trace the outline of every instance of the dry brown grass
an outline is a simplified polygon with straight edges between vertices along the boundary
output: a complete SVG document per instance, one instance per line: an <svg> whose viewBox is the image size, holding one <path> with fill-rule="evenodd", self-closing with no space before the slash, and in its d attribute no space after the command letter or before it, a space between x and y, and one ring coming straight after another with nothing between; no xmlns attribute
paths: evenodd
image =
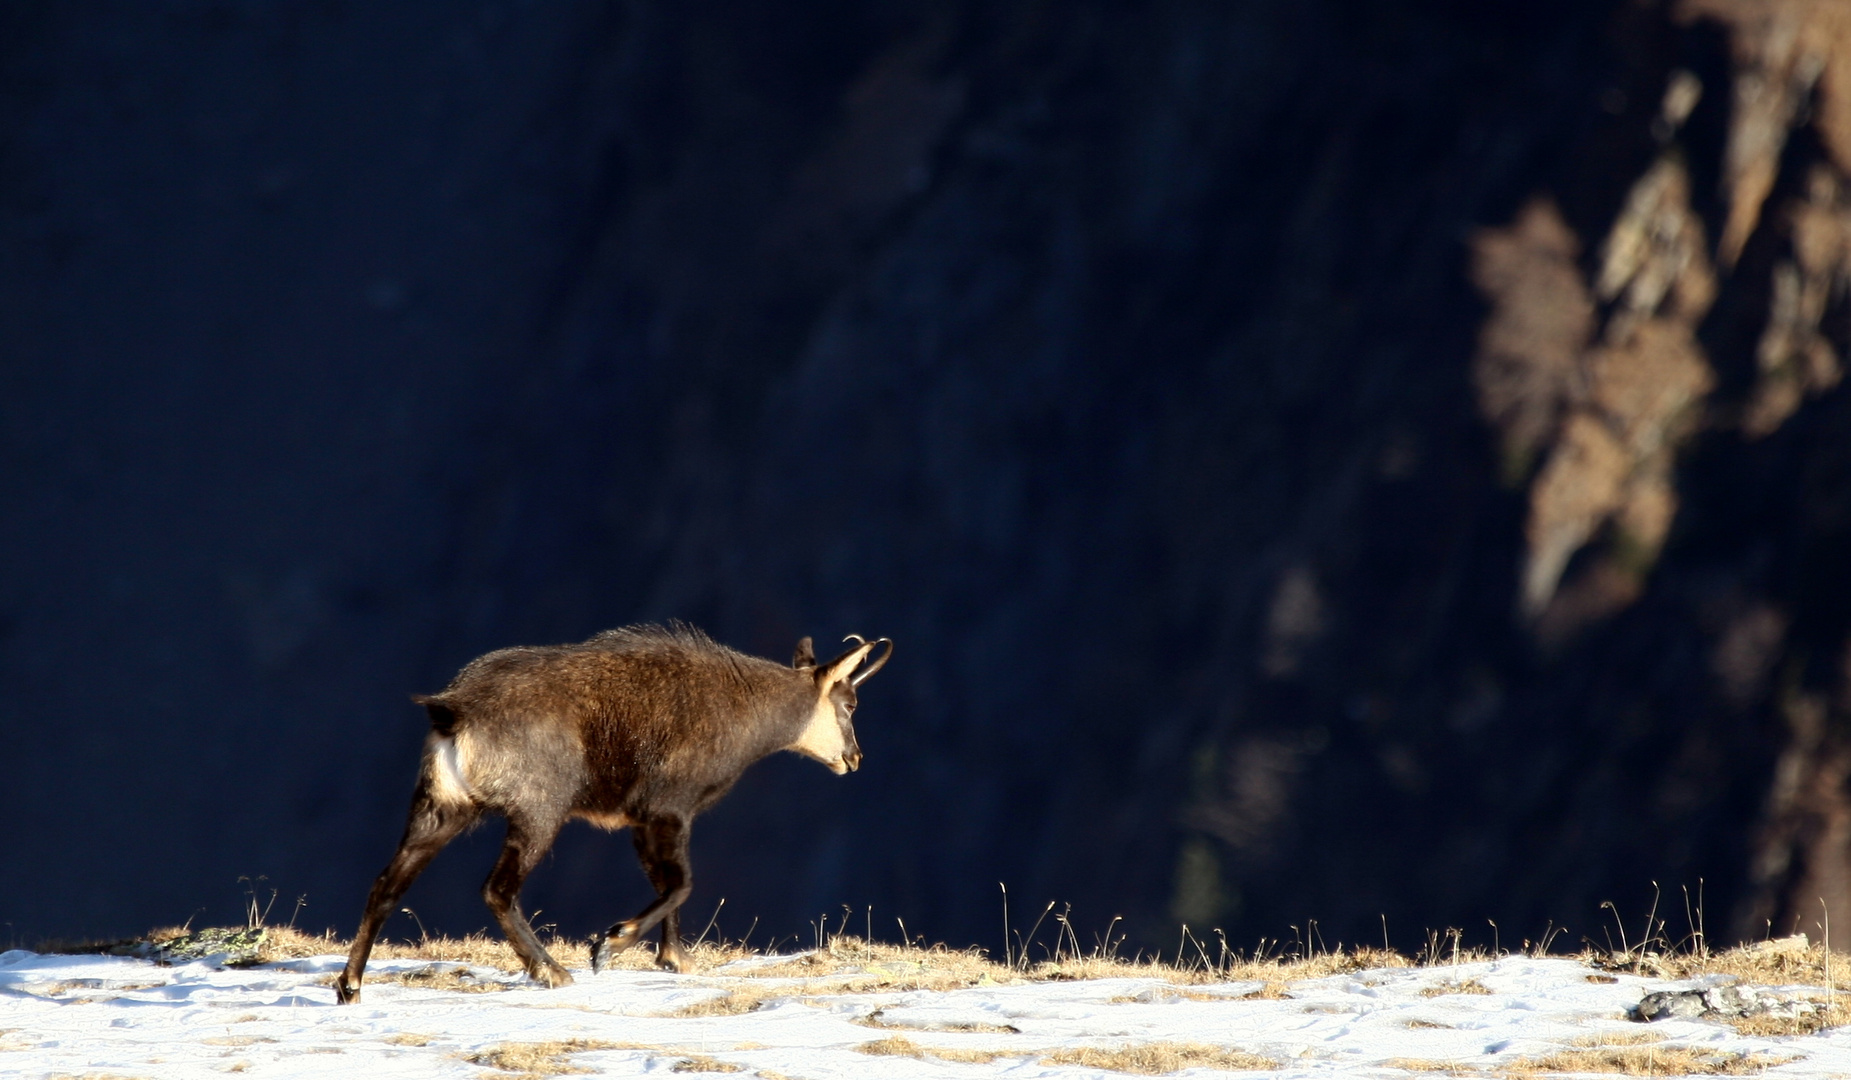
<svg viewBox="0 0 1851 1080"><path fill-rule="evenodd" d="M1020 1034L1020 1030L1012 1025L1000 1025L978 1022L966 1022L926 1025L898 1024L884 1018L884 1009L877 1009L871 1013L854 1021L858 1025L887 1030L902 1030L927 1032L1006 1034Z"/></svg>
<svg viewBox="0 0 1851 1080"><path fill-rule="evenodd" d="M1252 981L1262 983L1261 998L1285 997L1285 983L1373 969L1409 967L1415 962L1397 953L1374 948L1338 949L1307 956L1255 959L1224 956L1219 963L1179 963L1067 952L1041 963L1012 965L996 962L980 949L871 943L849 935L834 935L818 949L781 961L725 974L742 979L804 980L779 996L812 996L879 991L947 990L975 986L1117 978L1153 979L1180 986ZM427 937L414 941L380 940L371 954L376 959L409 959L489 968L516 975L525 968L505 938L477 934L464 937ZM328 932L314 934L288 926L266 927L257 962L275 962L346 953L351 943ZM165 927L133 940L41 943L42 951L76 953L109 952L186 937L189 927ZM706 972L740 960L761 959L765 955L737 943L704 941L684 947L695 972ZM496 990L504 986L425 968L428 973L409 976L411 984L463 991ZM553 936L541 939L550 954L568 969L589 967L589 947L584 941ZM612 965L623 970L654 970L654 950L644 947L618 954ZM371 979L402 982L407 979L375 972ZM751 998L733 1008L757 1007Z"/></svg>
<svg viewBox="0 0 1851 1080"><path fill-rule="evenodd" d="M1180 985L1198 985L1232 982L1259 982L1266 988L1291 982L1384 968L1407 968L1415 962L1398 953L1364 946L1349 950L1337 949L1306 956L1259 959L1228 958L1223 964L1174 964L1154 960L1130 960L1100 957L1062 960L1033 965L1018 976L1026 981L1087 980L1114 978L1150 978Z"/></svg>
<svg viewBox="0 0 1851 1080"><path fill-rule="evenodd" d="M1610 971L1624 971L1639 975L1680 980L1702 975L1730 975L1743 982L1766 985L1803 984L1822 986L1844 986L1851 977L1851 956L1831 953L1821 945L1809 944L1801 934L1788 938L1760 942L1721 951L1695 949L1637 950L1617 956L1585 955L1583 961Z"/></svg>
<svg viewBox="0 0 1851 1080"><path fill-rule="evenodd" d="M1450 1076L1524 1078L1560 1074L1602 1074L1638 1077L1731 1076L1758 1074L1773 1066L1797 1059L1760 1054L1741 1054L1679 1046L1656 1045L1656 1038L1640 1033L1634 1036L1592 1036L1623 1045L1599 1045L1561 1051L1482 1068L1456 1061L1398 1058L1384 1061L1381 1067L1413 1072L1443 1073Z"/></svg>
<svg viewBox="0 0 1851 1080"><path fill-rule="evenodd" d="M1471 978L1463 981L1448 981L1423 988L1419 993L1424 998L1452 995L1488 995L1493 992L1477 979Z"/></svg>
<svg viewBox="0 0 1851 1080"><path fill-rule="evenodd" d="M489 967L513 974L524 972L524 966L504 937L476 934L461 937L430 936L416 941L380 940L372 952L373 959L411 959ZM274 962L346 953L352 943L326 931L316 935L290 926L266 926L257 962ZM160 927L137 939L52 940L38 943L37 952L65 954L120 953L139 945L162 945L196 932L184 926ZM760 954L735 944L704 942L684 948L698 971ZM589 947L586 941L544 934L541 943L556 960L568 967L589 967ZM630 970L652 970L656 967L653 948L631 949L615 958L613 967Z"/></svg>
<svg viewBox="0 0 1851 1080"><path fill-rule="evenodd" d="M399 1032L384 1037L382 1041L392 1045L415 1047L421 1047L426 1046L433 1042L435 1037L418 1033L406 1032Z"/></svg>
<svg viewBox="0 0 1851 1080"><path fill-rule="evenodd" d="M505 1042L473 1054L463 1055L463 1059L472 1063L531 1077L592 1072L593 1070L572 1064L569 1059L572 1054L596 1050L637 1049L633 1045L596 1040L575 1039L549 1042Z"/></svg>
<svg viewBox="0 0 1851 1080"><path fill-rule="evenodd" d="M1589 1073L1644 1077L1701 1076L1721 1075L1734 1076L1754 1074L1795 1059L1761 1054L1741 1054L1680 1046L1647 1045L1601 1047L1560 1051L1539 1057L1521 1059L1498 1066L1498 1073L1514 1077L1561 1073Z"/></svg>
<svg viewBox="0 0 1851 1080"><path fill-rule="evenodd" d="M757 1010L770 1000L799 995L800 991L777 986L768 985L728 990L712 997L699 1000L663 1015L669 1018L690 1018L739 1015Z"/></svg>
<svg viewBox="0 0 1851 1080"><path fill-rule="evenodd" d="M1027 1051L979 1050L922 1046L903 1036L896 1035L862 1044L856 1047L858 1052L878 1056L900 1056L923 1060L930 1059L959 1063L988 1064L1002 1057L1029 1056Z"/></svg>
<svg viewBox="0 0 1851 1080"><path fill-rule="evenodd" d="M1189 1068L1204 1067L1225 1070L1264 1070L1278 1068L1278 1062L1260 1056L1204 1044L1164 1042L1134 1044L1118 1047L1085 1047L1038 1050L972 1049L920 1045L901 1034L862 1044L856 1048L861 1053L880 1056L896 1056L961 1063L987 1064L1002 1058L1037 1058L1041 1064L1057 1066L1074 1065L1142 1075L1161 1075Z"/></svg>
<svg viewBox="0 0 1851 1080"><path fill-rule="evenodd" d="M1111 1048L1085 1047L1056 1050L1040 1058L1042 1065L1074 1065L1142 1075L1162 1075L1189 1068L1208 1068L1231 1071L1256 1071L1277 1069L1280 1063L1270 1058L1211 1045L1191 1043L1155 1042Z"/></svg>
<svg viewBox="0 0 1851 1080"><path fill-rule="evenodd" d="M772 1000L890 991L937 990L1027 982L1114 978L1157 979L1173 987L1252 981L1262 985L1241 997L1260 1000L1290 999L1290 982L1385 968L1432 967L1492 959L1490 955L1463 949L1456 956L1436 948L1423 955L1424 965L1396 953L1378 949L1335 950L1305 957L1234 961L1218 968L1110 958L1063 959L1016 969L996 962L978 950L872 944L843 935L804 955L738 972L740 978L778 983L735 988L677 1011L676 1016L729 1015L753 1010ZM1690 950L1649 954L1638 950L1621 957L1586 953L1574 958L1596 966L1671 979L1723 974L1749 983L1842 986L1851 983L1851 958L1829 956L1823 949L1790 939L1717 952ZM1819 1011L1794 1018L1752 1017L1731 1021L1738 1030L1751 1035L1804 1035L1851 1022L1851 995L1841 1003L1825 1003ZM1229 995L1181 989L1153 990L1111 998L1112 1003L1229 1000ZM1436 984L1421 991L1424 997L1491 994L1476 977ZM706 968L754 955L735 946L714 947L704 956ZM639 951L632 963L646 968L653 960ZM1593 973L1590 981L1613 981L1613 975ZM488 947L506 950L505 943L494 941Z"/></svg>
<svg viewBox="0 0 1851 1080"><path fill-rule="evenodd" d="M1408 1021L1405 1026L1411 1029L1450 1030L1456 1030L1455 1025L1439 1022L1416 1018Z"/></svg>
<svg viewBox="0 0 1851 1080"><path fill-rule="evenodd" d="M940 946L929 949L878 944L870 946L854 938L835 938L822 949L780 961L724 974L747 982L664 1015L675 1017L729 1016L755 1010L772 1000L883 992L939 991L1020 981L1019 977L974 950L956 951ZM731 946L729 952L717 952L716 959L725 962L753 955Z"/></svg>
<svg viewBox="0 0 1851 1080"><path fill-rule="evenodd" d="M1026 1056L1021 1053L1003 1050L984 1050L961 1048L937 1048L931 1051L931 1056L936 1059L954 1063L977 1064L989 1064L1001 1058Z"/></svg>
<svg viewBox="0 0 1851 1080"><path fill-rule="evenodd" d="M165 981L147 982L116 983L101 979L86 978L60 981L44 991L47 996L59 996L81 992L87 992L93 995L100 994L107 996L156 988L168 985Z"/></svg>
<svg viewBox="0 0 1851 1080"><path fill-rule="evenodd" d="M1444 1061L1428 1059L1402 1058L1395 1058L1382 1062L1382 1068L1413 1072L1442 1073L1453 1076L1481 1076L1480 1069L1454 1061Z"/></svg>
<svg viewBox="0 0 1851 1080"><path fill-rule="evenodd" d="M703 1055L691 1055L680 1059L671 1066L671 1071L681 1073L730 1073L743 1071L742 1066Z"/></svg>
<svg viewBox="0 0 1851 1080"><path fill-rule="evenodd" d="M91 991L103 989L104 985L103 981L98 979L76 979L60 981L48 988L44 993L48 996L60 996L77 991Z"/></svg>
<svg viewBox="0 0 1851 1080"><path fill-rule="evenodd" d="M762 965L738 974L750 978L815 978L821 976L852 976L874 985L897 989L945 989L967 986L1122 978L1154 979L1177 985L1198 985L1246 981L1275 984L1381 968L1405 968L1414 962L1395 952L1370 948L1325 951L1312 956L1253 960L1229 957L1225 964L1177 964L1156 960L1062 954L1060 958L1022 966L1012 966L997 962L979 949L954 950L942 945L927 947L866 942L849 934L830 938L823 947L778 964ZM731 959L750 954L734 953Z"/></svg>
<svg viewBox="0 0 1851 1080"><path fill-rule="evenodd" d="M903 1036L897 1035L863 1043L855 1048L860 1053L877 1056L900 1056L914 1058L924 1058L927 1049Z"/></svg>
<svg viewBox="0 0 1851 1080"><path fill-rule="evenodd" d="M1617 1031L1597 1032L1574 1039L1572 1044L1579 1047L1615 1047L1649 1045L1663 1042L1667 1037L1659 1032L1648 1030L1632 1030L1628 1031Z"/></svg>
<svg viewBox="0 0 1851 1080"><path fill-rule="evenodd" d="M391 983L414 988L469 993L501 992L511 989L513 984L494 979L480 979L469 968L458 965L442 965L434 964L427 967L400 971L376 970L369 972L368 981L374 983Z"/></svg>
<svg viewBox="0 0 1851 1080"><path fill-rule="evenodd" d="M463 937L431 937L409 942L384 940L377 943L372 953L372 959L412 959L492 968L512 974L524 972L524 965L504 937L474 934ZM313 935L287 927L270 927L260 949L260 960L267 962L346 954L351 944L328 933ZM588 967L590 959L587 943L557 936L543 937L542 944L555 959L567 967ZM654 968L654 954L648 949L633 949L619 956L616 967L643 970ZM158 930L148 940L161 941Z"/></svg>
<svg viewBox="0 0 1851 1080"><path fill-rule="evenodd" d="M905 972L877 971L859 972L808 980L794 985L784 984L788 989L784 993L804 996L818 996L883 992L944 991L998 984L959 970L940 971L925 969Z"/></svg>
<svg viewBox="0 0 1851 1080"><path fill-rule="evenodd" d="M1176 987L1244 980L1261 982L1261 989L1244 996L1265 999L1290 999L1285 980L1305 979L1410 963L1404 958L1377 950L1326 953L1310 958L1234 963L1220 970L1180 967L1156 962L1096 959L1044 963L1020 970L992 961L982 951L869 943L845 935L832 939L822 948L782 961L725 974L744 980L764 980L766 984L735 987L667 1014L676 1017L731 1015L755 1010L771 1000L888 992L939 991L1027 982L1133 978L1157 979ZM1193 1000L1230 1000L1229 995L1177 990L1168 996ZM1154 996L1131 1000L1164 1000Z"/></svg>
<svg viewBox="0 0 1851 1080"><path fill-rule="evenodd" d="M946 991L988 984L972 978L968 973L956 970L942 972L923 970L894 972L888 971L852 972L796 981L781 980L733 986L710 997L683 1006L662 1016L677 1018L687 1018L736 1015L757 1010L769 1002L788 999L804 1000L841 995L921 991Z"/></svg>
<svg viewBox="0 0 1851 1080"><path fill-rule="evenodd" d="M476 1053L458 1056L473 1063L516 1074L511 1080L536 1080L548 1076L592 1073L596 1071L572 1063L571 1055L590 1051L613 1050L643 1051L654 1057L674 1057L669 1071L684 1073L730 1073L743 1071L743 1067L704 1054L647 1044L583 1039L545 1042L506 1042ZM407 1042L406 1045L424 1045L424 1042ZM751 1048L749 1044L735 1049Z"/></svg>
<svg viewBox="0 0 1851 1080"><path fill-rule="evenodd" d="M1164 1003L1181 1000L1196 1001L1228 1001L1241 999L1233 995L1184 989L1171 986L1148 989L1135 994L1114 996L1107 1001L1112 1004L1138 1003L1147 1004ZM1261 996L1261 991L1241 997ZM1279 997L1289 997L1289 994L1280 994Z"/></svg>
<svg viewBox="0 0 1851 1080"><path fill-rule="evenodd" d="M1851 1000L1832 991L1851 980L1851 958L1807 941L1803 934L1716 951L1700 948L1657 951L1636 950L1619 956L1584 955L1581 960L1599 967L1672 980L1685 980L1701 976L1724 976L1745 984L1782 986L1803 985L1827 988L1829 992L1806 997L1817 1009L1797 1016L1760 1015L1722 1018L1742 1034L1754 1036L1808 1035L1851 1023ZM1612 981L1612 976L1590 975L1589 981Z"/></svg>
<svg viewBox="0 0 1851 1080"><path fill-rule="evenodd" d="M942 945L927 947L866 942L850 935L831 938L823 947L777 963L759 965L739 973L742 977L776 979L811 979L836 976L857 976L901 986L910 982L953 983L971 986L1019 982L1022 976L975 949L954 950Z"/></svg>
<svg viewBox="0 0 1851 1080"><path fill-rule="evenodd" d="M1742 1035L1761 1037L1810 1035L1851 1023L1851 999L1841 996L1817 996L1804 999L1816 1007L1814 1011L1792 1016L1764 1015L1732 1017L1724 1020Z"/></svg>

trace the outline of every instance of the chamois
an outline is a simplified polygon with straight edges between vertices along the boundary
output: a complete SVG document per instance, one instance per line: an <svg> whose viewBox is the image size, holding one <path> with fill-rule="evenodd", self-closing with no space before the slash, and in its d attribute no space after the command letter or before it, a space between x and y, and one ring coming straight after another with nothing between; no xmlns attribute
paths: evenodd
<svg viewBox="0 0 1851 1080"><path fill-rule="evenodd" d="M532 979L551 988L572 983L571 975L542 948L516 898L523 881L550 847L566 819L576 817L609 831L629 826L639 859L657 894L656 901L592 939L594 973L661 923L660 967L680 972L690 965L680 943L678 910L692 889L687 842L692 819L726 793L752 763L783 749L821 761L839 775L858 768L862 758L852 725L858 686L891 658L892 641L848 636L853 645L827 664L818 665L808 636L799 641L791 667L732 651L683 623L607 630L579 644L495 650L467 664L440 694L415 697L432 720L403 840L373 885L336 992L339 1003L359 1001L363 972L378 932L405 890L441 848L489 811L505 816L508 827L502 851L484 886L483 897Z"/></svg>

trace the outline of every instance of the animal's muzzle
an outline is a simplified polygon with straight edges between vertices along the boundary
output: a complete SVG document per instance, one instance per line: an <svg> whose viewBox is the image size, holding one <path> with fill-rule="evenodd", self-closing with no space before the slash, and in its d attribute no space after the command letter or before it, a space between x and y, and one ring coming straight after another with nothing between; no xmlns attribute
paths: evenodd
<svg viewBox="0 0 1851 1080"><path fill-rule="evenodd" d="M862 760L862 753L858 750L854 750L844 754L842 759L848 770L853 771L857 770Z"/></svg>

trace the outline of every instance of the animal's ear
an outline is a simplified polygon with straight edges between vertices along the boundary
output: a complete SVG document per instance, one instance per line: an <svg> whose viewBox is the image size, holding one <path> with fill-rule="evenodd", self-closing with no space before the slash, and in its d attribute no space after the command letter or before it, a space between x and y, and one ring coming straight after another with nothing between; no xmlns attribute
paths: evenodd
<svg viewBox="0 0 1851 1080"><path fill-rule="evenodd" d="M816 681L820 686L827 687L848 677L861 663L876 644L863 641L856 635L849 635L857 644L816 670Z"/></svg>
<svg viewBox="0 0 1851 1080"><path fill-rule="evenodd" d="M815 667L816 663L812 640L810 636L804 636L797 644L792 662L792 667L798 669L811 668Z"/></svg>

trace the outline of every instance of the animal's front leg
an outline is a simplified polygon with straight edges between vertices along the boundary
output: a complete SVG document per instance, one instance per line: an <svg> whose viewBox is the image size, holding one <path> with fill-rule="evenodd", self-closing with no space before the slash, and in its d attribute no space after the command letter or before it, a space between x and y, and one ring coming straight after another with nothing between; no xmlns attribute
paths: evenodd
<svg viewBox="0 0 1851 1080"><path fill-rule="evenodd" d="M632 825L633 840L640 861L659 897L635 917L615 924L593 942L592 957L594 971L602 970L617 954L634 945L659 922L664 926L663 943L658 955L659 966L684 973L692 964L680 944L678 910L691 891L691 871L687 854L688 822L679 818L663 818Z"/></svg>
<svg viewBox="0 0 1851 1080"><path fill-rule="evenodd" d="M679 906L666 914L663 919L660 944L657 956L658 967L680 973L690 973L693 969L693 961L683 947L679 927Z"/></svg>
<svg viewBox="0 0 1851 1080"><path fill-rule="evenodd" d="M691 872L687 856L687 829L648 829L639 834L648 838L647 844L639 847L639 855L658 897L668 896L679 882L691 882ZM657 954L658 967L680 973L692 971L693 962L682 946L679 925L680 907L678 903L662 916L660 944Z"/></svg>

